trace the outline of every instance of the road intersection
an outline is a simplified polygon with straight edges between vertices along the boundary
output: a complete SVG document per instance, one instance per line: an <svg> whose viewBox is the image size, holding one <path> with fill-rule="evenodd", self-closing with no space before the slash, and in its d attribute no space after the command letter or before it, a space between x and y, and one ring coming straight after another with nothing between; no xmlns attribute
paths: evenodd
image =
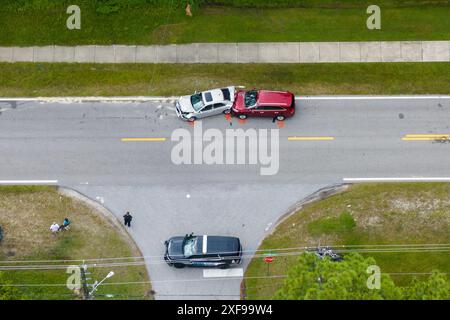
<svg viewBox="0 0 450 320"><path fill-rule="evenodd" d="M222 132L228 129L279 129L279 170L276 175L260 176L259 165L175 165L171 160L171 151L176 143L170 138L174 130L182 128L193 132L196 127L177 119L172 103L140 101L63 103L52 101L41 103L36 101L0 102L0 183L45 181L74 189L93 199L98 199L119 218L129 209L135 217L131 234L146 257L147 267L158 299L239 299L240 272L224 277L197 269L175 270L165 265L162 256L164 252L163 241L172 235L183 235L189 232L240 236L249 255L274 227L276 223L294 204L323 187L351 182L374 181L446 181L450 175L450 99L443 97L310 97L298 100L296 116L285 121L284 127L268 119L249 119L245 122L220 116L202 120L203 130L215 128ZM244 269L250 260L246 255Z"/></svg>

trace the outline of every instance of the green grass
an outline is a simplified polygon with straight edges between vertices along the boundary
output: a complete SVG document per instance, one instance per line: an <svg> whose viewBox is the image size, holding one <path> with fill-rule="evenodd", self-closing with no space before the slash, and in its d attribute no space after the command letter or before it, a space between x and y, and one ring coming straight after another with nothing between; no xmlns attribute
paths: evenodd
<svg viewBox="0 0 450 320"><path fill-rule="evenodd" d="M163 64L159 65L149 64L126 64L122 65L100 64L66 64L0 63L0 96L81 96L102 95L106 96L123 95L176 95L185 94L200 90L228 85L244 85L248 88L257 87L269 89L291 90L299 95L318 94L450 94L450 63L406 63L304 64L251 64L247 65L225 64L210 65L206 64Z"/></svg>
<svg viewBox="0 0 450 320"><path fill-rule="evenodd" d="M382 7L382 30L367 30L366 25L368 2L346 1L305 1L304 7L284 8L238 8L231 6L202 6L193 10L194 17L186 17L183 7L155 6L124 6L116 12L109 14L98 13L94 4L88 1L80 1L82 17L80 30L67 30L66 25L68 1L57 2L49 8L41 7L0 6L0 45L7 46L48 45L52 44L67 45L94 44L157 44L203 42L259 42L282 41L355 41L378 40L450 40L450 0L424 1L416 0L404 2L381 0L376 3Z"/></svg>
<svg viewBox="0 0 450 320"><path fill-rule="evenodd" d="M450 184L440 183L400 183L398 184L372 184L352 186L348 191L308 205L282 222L262 243L259 249L265 252L278 252L274 249L281 248L314 247L318 245L376 245L399 244L450 244ZM387 252L385 253L364 253L364 255L374 257L382 272L391 273L425 273L437 270L446 273L450 272L450 252ZM296 256L275 256L275 261L268 266L261 257L254 258L245 273L245 277L254 277L284 275L296 261ZM283 282L283 278L245 279L248 299L270 299ZM390 275L398 285L405 286L411 283L413 275Z"/></svg>
<svg viewBox="0 0 450 320"><path fill-rule="evenodd" d="M55 187L19 186L0 187L0 224L4 231L4 237L0 246L0 264L4 265L6 260L10 266L13 261L55 260L74 260L98 258L133 257L141 255L134 243L99 213L79 201L60 195ZM64 268L55 270L8 270L0 271L0 278L11 284L18 285L32 285L18 288L18 295L12 298L39 299L81 299L78 295L66 287L66 282L69 276ZM112 294L114 299L148 299L152 297L150 293L151 288L145 265L129 266L89 267L91 285L94 280L102 280L110 270L114 271L115 275L99 288L97 294L97 299L108 299L105 294ZM61 233L56 237L52 237L49 228L53 221L60 223L67 216L72 222L70 230ZM51 265L70 265L70 262L46 262ZM140 284L111 284L125 282L148 282ZM71 263L80 266L81 261ZM30 262L26 265L34 265L38 264Z"/></svg>
<svg viewBox="0 0 450 320"><path fill-rule="evenodd" d="M337 217L326 217L310 222L307 226L308 233L312 235L331 234L336 233L341 235L352 231L356 224L356 223L352 215L346 211L344 211Z"/></svg>

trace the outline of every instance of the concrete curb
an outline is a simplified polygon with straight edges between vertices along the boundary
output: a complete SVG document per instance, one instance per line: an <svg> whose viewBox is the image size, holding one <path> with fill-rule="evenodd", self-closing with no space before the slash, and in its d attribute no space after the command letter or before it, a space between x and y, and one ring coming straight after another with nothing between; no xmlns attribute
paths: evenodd
<svg viewBox="0 0 450 320"><path fill-rule="evenodd" d="M120 97L6 97L0 98L0 102L31 102L54 103L72 103L95 102L174 102L178 97L144 96L122 96Z"/></svg>
<svg viewBox="0 0 450 320"><path fill-rule="evenodd" d="M315 202L323 200L327 198L343 192L347 191L352 184L348 183L344 183L342 184L338 184L322 188L313 193L300 201L289 208L285 214L281 216L273 226L271 232L265 237L272 235L275 231L278 226L291 216L297 212L305 207L305 206Z"/></svg>

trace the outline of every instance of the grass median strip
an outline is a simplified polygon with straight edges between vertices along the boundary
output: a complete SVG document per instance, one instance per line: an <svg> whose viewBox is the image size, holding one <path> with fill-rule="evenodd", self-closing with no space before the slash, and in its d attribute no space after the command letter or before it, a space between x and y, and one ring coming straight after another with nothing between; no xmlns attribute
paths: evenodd
<svg viewBox="0 0 450 320"><path fill-rule="evenodd" d="M319 64L142 64L104 64L0 63L0 97L79 96L176 96L217 87L232 85L242 85L248 88L260 88L278 90L289 90L300 96L311 95L337 95L446 94L450 94L450 63L362 63L340 64L335 63Z"/></svg>

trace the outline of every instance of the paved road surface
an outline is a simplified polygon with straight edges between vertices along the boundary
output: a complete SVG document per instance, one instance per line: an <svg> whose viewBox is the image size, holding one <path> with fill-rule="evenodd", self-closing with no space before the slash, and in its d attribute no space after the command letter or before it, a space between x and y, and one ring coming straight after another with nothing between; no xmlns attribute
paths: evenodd
<svg viewBox="0 0 450 320"><path fill-rule="evenodd" d="M240 277L205 278L203 269L174 270L165 265L160 258L164 250L162 242L171 235L181 235L190 232L241 236L245 250L255 249L279 218L299 200L325 186L342 183L342 178L403 177L450 177L450 143L411 135L424 134L450 134L450 99L381 99L335 100L299 100L297 114L279 130L279 173L272 176L260 176L260 165L174 165L171 160L171 151L176 143L171 141L171 133L178 128L184 128L192 132L197 128L177 119L172 105L152 103L98 103L68 104L27 102L14 104L0 102L0 180L58 180L59 184L73 188L94 199L99 199L120 218L129 209L135 217L131 232L145 256L157 298L182 299L239 299ZM268 119L250 119L244 123L220 116L202 121L203 131L215 127L223 132L227 129L278 129L278 124ZM167 138L163 141L123 142L122 138ZM305 142L304 137L314 138Z"/></svg>

